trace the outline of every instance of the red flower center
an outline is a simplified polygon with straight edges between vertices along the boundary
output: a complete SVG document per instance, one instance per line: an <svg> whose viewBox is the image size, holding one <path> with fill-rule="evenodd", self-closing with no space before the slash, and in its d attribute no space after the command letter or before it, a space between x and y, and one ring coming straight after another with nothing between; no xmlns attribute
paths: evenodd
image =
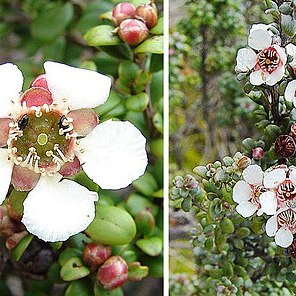
<svg viewBox="0 0 296 296"><path fill-rule="evenodd" d="M258 54L257 63L260 68L265 72L267 72L270 74L274 72L277 69L281 62L280 57L277 51L274 47L270 47L263 50Z"/></svg>
<svg viewBox="0 0 296 296"><path fill-rule="evenodd" d="M290 181L288 180L279 185L277 192L277 198L282 202L290 201L295 199L296 195L296 185Z"/></svg>
<svg viewBox="0 0 296 296"><path fill-rule="evenodd" d="M262 193L266 191L266 190L263 186L259 185L253 185L252 188L252 193L249 201L254 204L257 205L259 204L259 198Z"/></svg>

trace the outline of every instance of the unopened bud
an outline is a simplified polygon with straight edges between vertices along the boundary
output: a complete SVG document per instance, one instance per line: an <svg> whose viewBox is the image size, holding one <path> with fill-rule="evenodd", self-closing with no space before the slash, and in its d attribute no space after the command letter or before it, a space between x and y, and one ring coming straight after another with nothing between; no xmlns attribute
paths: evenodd
<svg viewBox="0 0 296 296"><path fill-rule="evenodd" d="M252 150L252 155L253 159L258 160L259 160L263 157L264 153L264 151L261 147L257 147L253 149Z"/></svg>
<svg viewBox="0 0 296 296"><path fill-rule="evenodd" d="M135 15L136 8L135 7L133 4L126 2L121 2L115 6L112 12L112 16L114 24L117 26L121 25L120 24L123 20L133 18Z"/></svg>
<svg viewBox="0 0 296 296"><path fill-rule="evenodd" d="M286 158L290 158L293 157L296 151L296 145L294 140L293 137L292 137L288 135L282 135L278 137L275 142L275 149L278 154L282 157Z"/></svg>
<svg viewBox="0 0 296 296"><path fill-rule="evenodd" d="M198 183L194 177L189 174L187 174L184 179L183 186L184 188L189 189L194 189L198 188Z"/></svg>
<svg viewBox="0 0 296 296"><path fill-rule="evenodd" d="M158 18L156 9L151 5L149 4L144 4L137 7L135 15L136 17L137 18L143 21L149 29L153 28L157 23Z"/></svg>
<svg viewBox="0 0 296 296"><path fill-rule="evenodd" d="M119 256L113 256L108 259L105 262L99 269L97 275L97 279L104 289L109 290L111 290L121 286L127 281L128 277L128 266L124 259Z"/></svg>
<svg viewBox="0 0 296 296"><path fill-rule="evenodd" d="M101 245L94 243L90 243L86 245L82 255L83 260L85 263L87 265L93 269L96 269L106 261L111 255L111 246L107 245Z"/></svg>
<svg viewBox="0 0 296 296"><path fill-rule="evenodd" d="M118 30L118 34L121 39L128 44L133 46L137 45L146 39L149 33L149 31L146 25L141 21L134 19L125 19L120 25Z"/></svg>

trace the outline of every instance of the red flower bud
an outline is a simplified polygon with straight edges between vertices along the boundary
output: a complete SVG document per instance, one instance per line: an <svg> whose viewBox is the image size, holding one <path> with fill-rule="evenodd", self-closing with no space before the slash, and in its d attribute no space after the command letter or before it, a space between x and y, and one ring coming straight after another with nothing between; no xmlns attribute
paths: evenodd
<svg viewBox="0 0 296 296"><path fill-rule="evenodd" d="M149 4L144 4L137 7L135 15L137 19L142 20L150 30L152 28L157 24L158 17L156 9L151 5Z"/></svg>
<svg viewBox="0 0 296 296"><path fill-rule="evenodd" d="M117 4L114 8L112 12L112 17L114 22L116 26L120 25L121 22L126 19L133 18L135 14L136 9L134 5L130 3L126 2L122 2L122 3Z"/></svg>
<svg viewBox="0 0 296 296"><path fill-rule="evenodd" d="M111 246L107 245L99 245L95 243L90 243L86 245L82 255L83 260L85 264L94 269L96 269L108 259L111 255Z"/></svg>
<svg viewBox="0 0 296 296"><path fill-rule="evenodd" d="M113 256L108 259L105 262L99 269L97 275L97 279L104 289L109 290L111 290L123 285L127 280L128 278L128 266L124 259L119 256Z"/></svg>
<svg viewBox="0 0 296 296"><path fill-rule="evenodd" d="M252 156L255 160L259 160L263 157L264 153L264 151L261 147L257 147L253 149L252 152Z"/></svg>
<svg viewBox="0 0 296 296"><path fill-rule="evenodd" d="M147 38L149 31L145 24L141 21L134 19L126 19L120 24L118 32L119 37L125 42L133 46L137 45Z"/></svg>
<svg viewBox="0 0 296 296"><path fill-rule="evenodd" d="M292 137L288 135L280 135L276 140L275 145L275 149L278 154L282 157L286 158L290 158L294 156L296 149L295 141L294 141L293 137Z"/></svg>

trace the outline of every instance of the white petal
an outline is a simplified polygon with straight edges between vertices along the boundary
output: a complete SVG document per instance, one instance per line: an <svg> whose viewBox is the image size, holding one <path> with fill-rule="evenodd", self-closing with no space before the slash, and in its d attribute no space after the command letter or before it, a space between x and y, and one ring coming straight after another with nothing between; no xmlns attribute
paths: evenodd
<svg viewBox="0 0 296 296"><path fill-rule="evenodd" d="M273 215L276 213L277 205L277 201L275 193L268 191L270 192L265 192L261 194L259 198L261 206L263 213L265 213L268 215Z"/></svg>
<svg viewBox="0 0 296 296"><path fill-rule="evenodd" d="M287 53L293 57L293 59L290 63L291 67L293 67L293 69L296 65L296 46L293 44L291 43L286 46Z"/></svg>
<svg viewBox="0 0 296 296"><path fill-rule="evenodd" d="M1 182L0 191L0 204L2 204L6 197L11 181L12 172L14 163L10 160L8 160L8 154L7 149L0 149L0 178Z"/></svg>
<svg viewBox="0 0 296 296"><path fill-rule="evenodd" d="M271 237L275 235L278 228L277 220L277 216L275 216L277 215L273 216L267 220L266 227L266 234Z"/></svg>
<svg viewBox="0 0 296 296"><path fill-rule="evenodd" d="M289 82L286 88L284 96L287 101L289 102L293 102L294 98L295 98L296 84L296 80L292 80L294 81Z"/></svg>
<svg viewBox="0 0 296 296"><path fill-rule="evenodd" d="M272 38L268 32L264 30L260 29L258 29L250 32L248 39L248 45L252 48L257 50L261 50L270 46L272 42Z"/></svg>
<svg viewBox="0 0 296 296"><path fill-rule="evenodd" d="M271 74L263 72L260 68L259 70L253 71L250 75L250 83L253 85L260 85L266 82L267 78L268 79L270 75Z"/></svg>
<svg viewBox="0 0 296 296"><path fill-rule="evenodd" d="M248 48L243 48L238 50L236 61L237 61L236 70L240 72L245 72L250 70L253 69L256 64L257 59L257 55L256 54L252 49Z"/></svg>
<svg viewBox="0 0 296 296"><path fill-rule="evenodd" d="M90 70L81 69L58 63L52 62L45 62L44 65L47 83L55 101L60 103L62 99L66 99L66 102L70 108L70 110L85 108L94 108L104 103L107 99L109 95L111 84L111 80L109 77Z"/></svg>
<svg viewBox="0 0 296 296"><path fill-rule="evenodd" d="M272 37L273 33L269 30L267 29L271 26L270 25L262 24L253 24L250 30L250 33L257 30L261 30L269 32L269 33Z"/></svg>
<svg viewBox="0 0 296 296"><path fill-rule="evenodd" d="M21 72L15 64L7 63L0 65L0 102L1 106L0 111L0 117L8 117L8 116L12 109L12 101L17 101L19 97L19 93L21 92L23 83L23 76Z"/></svg>
<svg viewBox="0 0 296 296"><path fill-rule="evenodd" d="M269 76L266 81L266 84L272 86L274 85L283 78L285 72L285 68L284 65L282 65L278 67L278 69L269 75Z"/></svg>
<svg viewBox="0 0 296 296"><path fill-rule="evenodd" d="M246 182L250 184L262 184L263 177L263 173L261 167L257 165L249 165L243 172L243 177Z"/></svg>
<svg viewBox="0 0 296 296"><path fill-rule="evenodd" d="M238 203L245 202L243 201L248 201L250 197L252 192L250 187L246 181L240 180L235 185L233 189L233 200Z"/></svg>
<svg viewBox="0 0 296 296"><path fill-rule="evenodd" d="M145 148L146 140L138 129L129 122L122 122L109 120L100 124L87 136L81 140L79 147L83 148L85 151L77 156L83 165L83 168L89 177L95 182L105 189L117 189L126 187L143 174L147 165L147 156Z"/></svg>
<svg viewBox="0 0 296 296"><path fill-rule="evenodd" d="M295 185L296 183L296 168L292 168L292 170L290 167L290 171L289 178Z"/></svg>
<svg viewBox="0 0 296 296"><path fill-rule="evenodd" d="M258 206L249 202L242 202L244 203L240 203L236 208L236 211L241 215L244 217L249 217L253 215L256 211L258 208Z"/></svg>
<svg viewBox="0 0 296 296"><path fill-rule="evenodd" d="M289 247L292 244L293 240L293 235L291 231L287 228L285 227L283 227L279 229L275 236L275 243L279 246L285 248Z"/></svg>
<svg viewBox="0 0 296 296"><path fill-rule="evenodd" d="M281 47L281 46L274 44L276 45L271 46L275 48L280 57L280 59L283 65L285 65L287 61L287 56L285 51L284 48Z"/></svg>
<svg viewBox="0 0 296 296"><path fill-rule="evenodd" d="M43 240L52 242L59 241L65 241L71 236L80 232L87 228L94 218L95 214L95 208L94 203L98 198L97 193L89 191L84 187L72 181L68 180L59 181L62 176L58 175L51 177L42 177L35 188L29 193L24 203L24 214L22 220L28 231Z"/></svg>
<svg viewBox="0 0 296 296"><path fill-rule="evenodd" d="M286 173L284 169L282 169L278 168L267 172L264 175L264 179L263 184L264 182L264 187L268 188L268 189L277 187L280 184L285 181L286 177Z"/></svg>

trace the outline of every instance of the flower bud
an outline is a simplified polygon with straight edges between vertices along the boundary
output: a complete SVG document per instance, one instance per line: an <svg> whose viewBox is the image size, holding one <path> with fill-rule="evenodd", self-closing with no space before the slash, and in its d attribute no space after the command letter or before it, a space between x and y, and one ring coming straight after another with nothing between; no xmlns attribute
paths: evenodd
<svg viewBox="0 0 296 296"><path fill-rule="evenodd" d="M156 9L151 5L149 4L144 4L137 7L135 15L137 19L142 20L150 30L152 28L156 25L158 18Z"/></svg>
<svg viewBox="0 0 296 296"><path fill-rule="evenodd" d="M290 158L293 157L296 151L296 147L294 139L291 136L287 135L282 135L278 137L275 142L275 149L278 154L282 157L286 158Z"/></svg>
<svg viewBox="0 0 296 296"><path fill-rule="evenodd" d="M261 147L257 147L253 149L252 150L252 156L255 160L259 160L263 157L264 153L264 151Z"/></svg>
<svg viewBox="0 0 296 296"><path fill-rule="evenodd" d="M109 290L111 290L123 285L127 280L128 278L128 266L124 259L119 256L112 256L104 262L104 263L99 269L97 275L97 279L104 289Z"/></svg>
<svg viewBox="0 0 296 296"><path fill-rule="evenodd" d="M83 260L85 263L87 265L93 269L96 269L108 259L111 255L111 246L107 245L101 245L94 243L90 243L86 245L82 255Z"/></svg>
<svg viewBox="0 0 296 296"><path fill-rule="evenodd" d="M136 9L134 5L130 3L126 2L121 2L115 6L112 12L112 16L114 24L117 26L119 26L122 21L126 19L130 19L134 17Z"/></svg>
<svg viewBox="0 0 296 296"><path fill-rule="evenodd" d="M128 44L133 46L137 45L147 38L149 31L145 24L141 21L134 19L125 19L120 25L118 30L118 34L121 39Z"/></svg>

